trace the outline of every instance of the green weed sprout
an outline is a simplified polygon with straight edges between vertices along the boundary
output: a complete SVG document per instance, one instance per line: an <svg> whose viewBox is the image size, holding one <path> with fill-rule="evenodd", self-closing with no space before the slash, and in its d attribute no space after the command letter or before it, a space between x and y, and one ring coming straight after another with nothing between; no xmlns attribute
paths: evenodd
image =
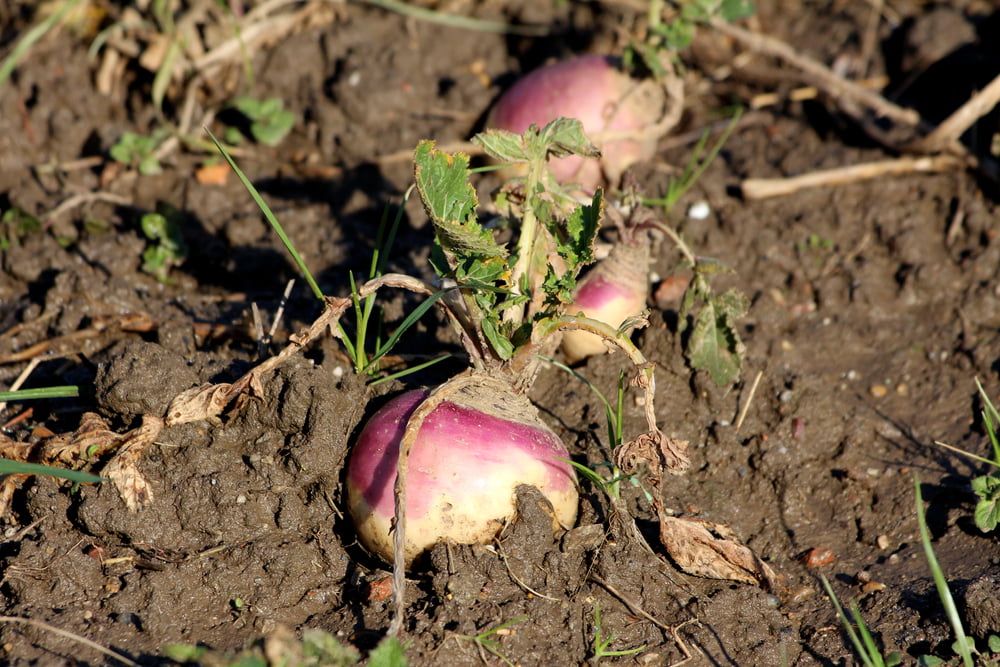
<svg viewBox="0 0 1000 667"><path fill-rule="evenodd" d="M142 175L155 175L162 172L162 167L156 155L156 150L169 134L168 130L161 127L148 136L129 131L125 132L111 148L109 152L111 158L120 163L137 168Z"/></svg>
<svg viewBox="0 0 1000 667"><path fill-rule="evenodd" d="M279 98L272 98L260 100L249 96L237 97L231 105L251 122L250 131L256 142L269 146L276 146L292 129L296 120L295 114L285 109L283 101Z"/></svg>
<svg viewBox="0 0 1000 667"><path fill-rule="evenodd" d="M594 633L592 645L592 663L596 665L603 659L607 658L631 656L637 655L646 649L645 645L629 649L619 650L611 650L610 647L615 639L611 633L604 637L602 626L602 621L600 605L595 603L593 614L594 622Z"/></svg>
<svg viewBox="0 0 1000 667"><path fill-rule="evenodd" d="M502 635L504 631L512 626L528 620L528 616L519 616L489 628L475 635L455 635L456 639L474 643L480 651L485 651L490 653L503 663L509 667L515 667L515 664L500 651L500 643L496 636Z"/></svg>
<svg viewBox="0 0 1000 667"><path fill-rule="evenodd" d="M352 274L351 279L357 335L353 343L342 327L340 339L359 374L373 375L379 371L378 361L391 352L402 336L445 292L440 291L431 295L411 312L384 343L377 340L374 352L369 355L366 351L368 329L374 307L374 294L362 300ZM268 221L310 287L315 297L322 303L326 302L325 296L305 262L269 206L249 179L214 135L206 128L209 137ZM373 277L381 274L385 265L385 255L393 240L402 215L401 205L387 236L383 239L384 215L369 271ZM445 359L451 355L444 354L428 361L376 379L372 384L389 381L416 372Z"/></svg>
<svg viewBox="0 0 1000 667"><path fill-rule="evenodd" d="M851 602L850 610L854 623L847 617L839 600L825 576L820 575L821 582L829 598L834 606L839 619L857 654L866 667L894 667L902 663L902 657L900 653L894 651L884 658L861 614L856 601Z"/></svg>
<svg viewBox="0 0 1000 667"><path fill-rule="evenodd" d="M145 213L140 220L141 229L149 243L142 256L143 261L142 270L163 283L169 283L168 275L171 269L183 263L187 255L187 247L181 233L177 213L173 211Z"/></svg>

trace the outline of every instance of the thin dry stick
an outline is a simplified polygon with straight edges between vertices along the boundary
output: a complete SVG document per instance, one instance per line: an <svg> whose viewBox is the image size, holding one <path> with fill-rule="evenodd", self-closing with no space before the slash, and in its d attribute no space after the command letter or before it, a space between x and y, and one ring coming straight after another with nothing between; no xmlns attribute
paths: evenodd
<svg viewBox="0 0 1000 667"><path fill-rule="evenodd" d="M266 338L266 344L270 344L274 337L278 327L283 317L284 311L295 283L295 279L290 279L286 286L285 290L279 303L274 320Z"/></svg>
<svg viewBox="0 0 1000 667"><path fill-rule="evenodd" d="M506 569L509 575L515 583L528 592L538 597L551 601L558 602L559 599L540 593L529 586L514 573L504 552L498 541L497 543L497 552L505 566Z"/></svg>
<svg viewBox="0 0 1000 667"><path fill-rule="evenodd" d="M681 629L690 624L701 626L700 620L696 618L692 618L685 621L676 626L670 628L671 635L685 657L681 660L668 666L671 667L681 667L693 659L694 655L683 640L679 633ZM704 655L700 649L695 644L695 648L700 655Z"/></svg>
<svg viewBox="0 0 1000 667"><path fill-rule="evenodd" d="M971 98L961 107L945 120L929 135L919 144L927 150L942 150L948 148L960 138L962 134L980 118L988 113L1000 103L1000 74L994 80Z"/></svg>
<svg viewBox="0 0 1000 667"><path fill-rule="evenodd" d="M797 102L811 100L817 98L821 92L814 86L805 86L791 90L786 96L776 92L762 93L751 98L749 106L753 109L759 109L774 105L786 99ZM876 76L857 81L857 84L872 90L880 90L885 87L889 80L887 76Z"/></svg>
<svg viewBox="0 0 1000 667"><path fill-rule="evenodd" d="M823 170L788 178L778 179L746 179L740 186L745 199L760 199L791 194L803 189L823 186L842 185L885 176L913 173L927 173L948 171L966 166L967 161L953 156L945 155L938 156L906 157Z"/></svg>
<svg viewBox="0 0 1000 667"><path fill-rule="evenodd" d="M64 201L45 215L46 219L50 220L55 218L69 210L81 205L96 201L101 201L123 206L131 205L132 201L124 197L108 192L99 191L76 194L70 197Z"/></svg>
<svg viewBox="0 0 1000 667"><path fill-rule="evenodd" d="M589 579L601 586L619 600L634 613L646 619L665 632L671 632L671 628L659 621L649 614L636 603L602 578L595 574L591 574Z"/></svg>
<svg viewBox="0 0 1000 667"><path fill-rule="evenodd" d="M251 302L251 308L254 331L254 337L257 343L257 356L262 357L264 353L264 348L265 344L264 337L264 330L260 310L256 302Z"/></svg>
<svg viewBox="0 0 1000 667"><path fill-rule="evenodd" d="M84 637L56 627L42 621L27 618L11 616L0 616L0 622L27 625L39 628L87 646L99 652L104 655L130 667L138 667L138 663L121 654L111 650Z"/></svg>
<svg viewBox="0 0 1000 667"><path fill-rule="evenodd" d="M871 0L872 8L872 12L865 30L862 42L860 57L860 75L866 76L871 66L871 61L878 42L878 31L881 20L884 0Z"/></svg>
<svg viewBox="0 0 1000 667"><path fill-rule="evenodd" d="M751 386L746 400L740 410L739 415L735 424L735 432L739 432L751 405L764 371L759 370L756 375L754 380Z"/></svg>
<svg viewBox="0 0 1000 667"><path fill-rule="evenodd" d="M41 362L41 358L37 357L30 360L28 364L17 377L8 390L9 391L16 391L21 388L26 380ZM0 413L7 408L7 401L2 401L0 404Z"/></svg>
<svg viewBox="0 0 1000 667"><path fill-rule="evenodd" d="M751 50L781 59L797 68L817 87L836 99L845 99L867 107L879 115L908 126L918 126L921 121L920 115L916 111L896 105L882 96L840 76L821 63L798 53L788 44L772 37L751 32L717 18L710 21L711 26L721 33L739 42Z"/></svg>

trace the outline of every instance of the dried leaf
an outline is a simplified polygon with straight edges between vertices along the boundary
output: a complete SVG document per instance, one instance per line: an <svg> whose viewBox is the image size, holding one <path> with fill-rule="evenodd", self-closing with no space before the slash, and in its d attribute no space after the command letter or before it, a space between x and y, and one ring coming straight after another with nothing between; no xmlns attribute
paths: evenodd
<svg viewBox="0 0 1000 667"><path fill-rule="evenodd" d="M773 590L776 577L772 569L755 555L750 549L739 542L727 526L703 521L667 516L659 506L660 541L673 561L686 573L709 578L738 581L762 586Z"/></svg>
<svg viewBox="0 0 1000 667"><path fill-rule="evenodd" d="M135 512L150 504L153 499L152 487L138 469L138 463L146 447L153 442L162 430L164 423L162 419L145 415L140 427L126 434L126 442L104 469L103 473L116 487L129 510Z"/></svg>
<svg viewBox="0 0 1000 667"><path fill-rule="evenodd" d="M687 453L688 442L668 437L658 430L643 433L620 446L616 453L616 464L627 476L645 471L654 486L659 484L664 471L673 474L681 474L691 465Z"/></svg>
<svg viewBox="0 0 1000 667"><path fill-rule="evenodd" d="M204 384L180 393L171 402L167 410L166 424L170 426L208 419L220 415L232 398L232 385L228 383Z"/></svg>
<svg viewBox="0 0 1000 667"><path fill-rule="evenodd" d="M104 420L97 414L88 412L83 415L78 429L72 433L59 435L46 441L43 448L42 460L49 463L61 463L67 466L73 466L87 460L97 457L119 445L126 437L112 431Z"/></svg>

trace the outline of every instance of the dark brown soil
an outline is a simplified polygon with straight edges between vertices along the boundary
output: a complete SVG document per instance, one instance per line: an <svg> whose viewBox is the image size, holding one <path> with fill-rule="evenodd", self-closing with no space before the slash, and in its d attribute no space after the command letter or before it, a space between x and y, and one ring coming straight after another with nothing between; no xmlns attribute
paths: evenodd
<svg viewBox="0 0 1000 667"><path fill-rule="evenodd" d="M974 526L969 479L984 470L933 445L937 439L987 456L974 378L1000 397L1000 208L974 174L913 175L750 203L733 194L740 178L789 175L886 157L850 124L818 102L790 103L753 114L678 209L675 222L696 251L736 269L718 284L742 287L753 303L740 329L748 348L740 384L726 392L687 367L678 335L676 305L657 312L636 340L658 367L656 400L666 432L691 441L692 470L668 481L666 504L679 513L729 525L782 579L776 591L688 576L630 543L605 541L605 507L594 489L585 489L578 527L557 537L535 491L520 493L520 517L493 547L438 547L408 582L407 656L414 665L479 664L481 657L467 636L521 617L499 641L503 655L519 665L581 664L593 657L596 608L614 650L645 647L631 662L665 666L694 653L694 664L835 665L855 659L816 576L825 573L843 600L855 599L888 653L950 655L951 634L918 541L913 476L922 479L935 548L970 632L981 640L1000 629L1000 543ZM166 428L139 465L155 492L149 508L132 514L111 485L71 487L47 478L33 478L15 496L0 547L2 614L40 619L149 664L164 664L163 646L177 641L234 650L283 626L321 628L367 651L389 626L389 601L378 593L387 568L360 549L343 514L342 468L354 431L398 384L372 392L357 379L333 340L325 340L265 379L264 398L251 399L216 422ZM78 384L82 398L35 403L33 417L9 432L21 440L38 424L57 432L73 430L84 411L99 411L118 431L133 427L141 414L161 415L175 394L202 383L232 381L257 362L250 302L270 320L295 269L240 184L201 185L192 176L200 158L176 152L160 176L106 175L100 166L53 175L38 167L105 153L126 127L145 133L154 125L146 82L131 79L118 100L97 93L85 43L68 36L43 40L0 92L0 211L14 206L43 218L45 229L14 238L0 260L0 384L7 387L25 366L7 356L49 339L54 345L27 385ZM277 149L255 148L242 161L329 294L345 294L348 271L365 272L382 207L408 187L409 163L376 158L411 149L422 137L455 142L473 133L504 84L553 55L612 47L620 14L592 3L488 2L476 10L486 17L556 23L570 30L563 44L443 28L352 3L332 23L294 35L255 57L253 95L282 97L300 122ZM1000 70L1000 18L986 2L955 2L944 8L907 1L892 4L871 69L908 84L906 101L938 119ZM869 3L759 3L760 26L825 62L857 54L871 9ZM602 462L603 410L585 386L550 368L531 392L544 417L579 461ZM681 131L703 128L729 103L796 83L762 60L747 74L712 82L721 45L704 40L690 59L691 107ZM139 216L160 202L180 209L190 255L166 286L142 271ZM2 625L2 659L13 664L102 664L100 653L35 627ZM422 276L431 233L415 204L405 219L390 267ZM660 193L689 150L678 146L638 171L646 193ZM271 353L319 312L300 280ZM445 327L430 317L402 348L405 353L458 349ZM7 53L30 15L18 2L0 2L0 54ZM114 192L131 205L93 202L51 218L47 214L73 193ZM593 359L579 369L600 387L612 388L622 361L611 356ZM462 367L456 360L406 380L433 385ZM679 260L665 245L652 268L661 277L675 274ZM742 428L733 426L758 371L763 375ZM634 492L640 527L655 539L654 516ZM699 199L712 206L707 220L685 219L682 211ZM629 399L626 433L642 430L642 408ZM411 303L397 298L386 311L396 317ZM818 566L807 558L826 548L833 555Z"/></svg>

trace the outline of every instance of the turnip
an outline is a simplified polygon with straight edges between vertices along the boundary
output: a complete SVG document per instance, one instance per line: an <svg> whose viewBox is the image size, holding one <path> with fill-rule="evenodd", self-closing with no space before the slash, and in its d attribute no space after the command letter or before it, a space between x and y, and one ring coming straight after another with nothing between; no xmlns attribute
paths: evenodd
<svg viewBox="0 0 1000 667"><path fill-rule="evenodd" d="M520 134L533 125L541 127L561 116L577 118L601 152L601 159L571 156L554 159L549 165L556 179L563 183L577 183L586 193L593 193L605 180L615 186L628 166L650 159L655 153L657 142L680 118L682 87L677 77L669 76L662 81L638 80L621 71L617 59L596 55L586 55L536 69L523 77L501 96L491 113L486 125Z"/></svg>
<svg viewBox="0 0 1000 667"><path fill-rule="evenodd" d="M520 135L493 129L475 137L492 158L523 166L524 175L507 181L494 203L518 230L514 251L509 253L477 219L478 201L466 155L442 153L429 141L421 142L414 154L416 188L434 228L437 244L432 263L443 287L435 303L444 308L470 360L471 368L432 390L411 391L394 398L364 425L347 468L347 503L361 543L381 558L393 561L396 611L390 633L397 632L403 615L404 570L435 542L484 543L494 539L504 524L514 518L516 488L521 485L535 485L553 506L553 526L571 527L576 515L578 494L567 450L553 431L545 425L526 395L547 356L558 347L564 331L582 330L600 336L625 352L637 370L631 382L644 392L647 431L620 447L629 462L655 456L667 460L660 468L679 471L688 465L682 448L659 431L653 406L655 391L654 368L624 334L610 326L567 309L574 296L580 269L594 260L594 242L604 209L604 195L600 189L584 204L550 177L545 166L550 157L599 155L576 120L558 118L541 129L533 126ZM357 288L362 297L386 283L428 293L415 279L390 274Z"/></svg>
<svg viewBox="0 0 1000 667"><path fill-rule="evenodd" d="M489 376L478 375L462 392L436 406L426 418L410 453L406 512L408 524L405 558L408 562L443 538L460 543L489 542L514 513L515 488L522 484L536 486L552 504L557 521L566 529L573 526L577 510L577 493L568 453L559 438L540 420L534 407L524 396L513 393L509 384ZM428 391L411 390L393 399L368 421L354 448L347 479L349 506L362 544L386 560L392 561L393 549L390 530L394 514L394 487L399 448L408 418L427 397Z"/></svg>

